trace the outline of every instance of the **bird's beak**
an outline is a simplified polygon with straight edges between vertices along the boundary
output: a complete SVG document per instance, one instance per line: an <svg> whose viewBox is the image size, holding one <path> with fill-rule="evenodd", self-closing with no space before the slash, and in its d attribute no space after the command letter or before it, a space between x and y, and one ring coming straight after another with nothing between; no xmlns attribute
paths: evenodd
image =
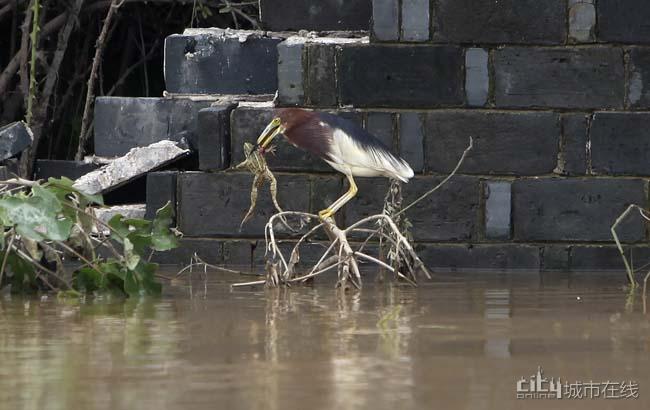
<svg viewBox="0 0 650 410"><path fill-rule="evenodd" d="M258 138L257 143L255 149L265 149L272 141L276 136L282 132L282 127L279 121L274 120L270 122Z"/></svg>

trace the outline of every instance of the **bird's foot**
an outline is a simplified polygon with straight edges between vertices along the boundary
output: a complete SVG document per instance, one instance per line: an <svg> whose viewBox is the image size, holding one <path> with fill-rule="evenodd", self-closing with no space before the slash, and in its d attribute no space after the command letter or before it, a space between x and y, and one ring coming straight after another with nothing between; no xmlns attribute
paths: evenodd
<svg viewBox="0 0 650 410"><path fill-rule="evenodd" d="M327 218L331 218L334 214L334 213L331 209L327 208L328 209L320 210L318 214L321 220L323 220Z"/></svg>

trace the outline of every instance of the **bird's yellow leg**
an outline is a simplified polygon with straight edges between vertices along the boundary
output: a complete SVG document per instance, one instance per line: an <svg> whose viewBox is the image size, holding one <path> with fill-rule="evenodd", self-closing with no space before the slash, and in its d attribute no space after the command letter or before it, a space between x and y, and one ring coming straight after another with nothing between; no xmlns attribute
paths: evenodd
<svg viewBox="0 0 650 410"><path fill-rule="evenodd" d="M347 174L347 176L350 186L349 190L342 196L335 201L335 202L325 209L320 211L319 214L320 218L322 219L333 216L337 211L357 194L358 188L352 176Z"/></svg>

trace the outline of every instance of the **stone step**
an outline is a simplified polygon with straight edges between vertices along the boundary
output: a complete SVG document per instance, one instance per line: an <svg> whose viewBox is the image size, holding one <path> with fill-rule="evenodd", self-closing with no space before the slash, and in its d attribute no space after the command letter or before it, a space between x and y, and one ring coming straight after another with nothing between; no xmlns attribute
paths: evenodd
<svg viewBox="0 0 650 410"><path fill-rule="evenodd" d="M584 272L592 275L596 272L621 272L621 257L616 247L612 245L600 245L517 243L482 243L460 244L438 243L420 243L415 245L416 252L430 270L437 273L448 272L467 273L472 272L503 274L504 271L543 272L551 276L545 277L550 280L554 272L564 275L568 272ZM263 273L265 261L265 239L191 238L186 236L180 240L180 247L168 252L155 253L151 261L166 264L187 266L195 253L205 262L237 269L241 271ZM324 251L324 243L316 241L305 246L302 251L298 269L305 269L317 262ZM636 265L642 266L650 262L650 248L646 245L627 247L626 253L629 260L634 260ZM290 251L295 244L295 240L284 240L280 242L280 248Z"/></svg>
<svg viewBox="0 0 650 410"><path fill-rule="evenodd" d="M435 193L409 210L406 215L412 224L411 232L416 242L496 242L513 240L517 242L611 242L611 222L631 203L642 204L646 199L647 181L641 179L591 178L524 178L513 181L470 176L455 176ZM239 225L250 204L250 194L253 177L246 173L209 173L187 172L178 175L178 228L188 237L264 238L264 225L275 211L271 203L268 185L259 190L256 214L240 231ZM347 190L339 176L276 173L278 184L278 201L283 210L297 210L315 213L329 205ZM389 181L377 178L355 178L360 192L336 215L340 223L347 226L365 217L381 213ZM403 186L404 204L409 204L442 181L442 176L417 176ZM633 214L618 228L621 241L641 243L648 239L640 216ZM277 237L289 238L295 235L278 226Z"/></svg>
<svg viewBox="0 0 650 410"><path fill-rule="evenodd" d="M277 66L278 60L276 46L288 35L279 33L211 28L209 29L186 29L183 34L177 34L167 37L165 41L164 73L167 92L172 93L205 94L273 94L277 88Z"/></svg>
<svg viewBox="0 0 650 410"><path fill-rule="evenodd" d="M132 148L146 146L152 143L167 139L179 142L183 137L193 147L198 147L197 126L197 116L200 109L208 107L215 102L215 97L206 97L193 98L187 97L181 98L151 97L97 97L95 104L94 139L95 155L105 157L112 157L124 155Z"/></svg>
<svg viewBox="0 0 650 410"><path fill-rule="evenodd" d="M416 173L428 173L445 174L452 171L472 136L475 147L468 155L460 171L465 174L494 175L550 175L558 168L558 155L561 139L567 142L562 147L562 172L586 175L585 149L586 117L572 119L574 128L560 128L560 114L540 111L510 112L491 110L444 110L408 111L402 110L384 111L366 109L362 110L324 110L351 120L365 128L408 162ZM231 137L232 163L236 164L244 159L243 143L254 141L274 115L274 108L266 106L241 106L233 110ZM276 154L266 156L272 170L293 172L335 172L324 161L286 143L282 138L278 138Z"/></svg>
<svg viewBox="0 0 650 410"><path fill-rule="evenodd" d="M50 178L58 178L65 177L74 180L86 174L99 168L99 165L90 162L80 161L57 160L37 159L35 163L35 179L46 180Z"/></svg>

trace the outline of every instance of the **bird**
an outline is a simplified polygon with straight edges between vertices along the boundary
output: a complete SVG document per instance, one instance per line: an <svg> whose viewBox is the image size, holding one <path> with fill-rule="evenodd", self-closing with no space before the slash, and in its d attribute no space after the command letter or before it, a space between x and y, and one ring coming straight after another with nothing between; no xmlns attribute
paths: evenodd
<svg viewBox="0 0 650 410"><path fill-rule="evenodd" d="M358 188L353 177L386 177L407 183L414 175L413 170L405 160L396 155L381 141L360 126L351 121L329 113L319 112L298 108L284 108L276 111L274 117L258 137L255 149L264 154L275 137L282 134L289 143L322 159L337 171L345 175L349 183L349 190L329 206L319 212L319 217L323 219L331 217L358 193Z"/></svg>

